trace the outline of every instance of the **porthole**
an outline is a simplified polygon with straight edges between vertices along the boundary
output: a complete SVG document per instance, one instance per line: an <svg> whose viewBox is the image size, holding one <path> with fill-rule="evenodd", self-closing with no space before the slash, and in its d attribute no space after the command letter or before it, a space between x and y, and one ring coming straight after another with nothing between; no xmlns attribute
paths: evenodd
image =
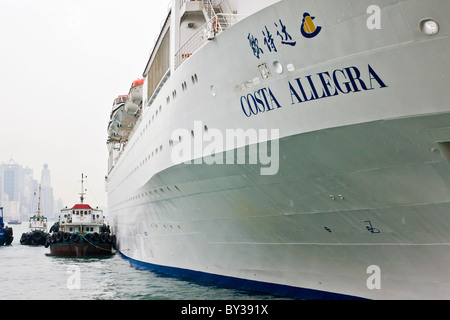
<svg viewBox="0 0 450 320"><path fill-rule="evenodd" d="M283 67L281 63L277 60L276 60L274 61L273 62L273 68L275 72L275 73L280 74L284 73L283 72Z"/></svg>
<svg viewBox="0 0 450 320"><path fill-rule="evenodd" d="M419 26L421 32L429 36L436 35L439 31L439 24L434 20L430 18L428 18L420 21Z"/></svg>
<svg viewBox="0 0 450 320"><path fill-rule="evenodd" d="M287 69L290 73L291 72L295 71L295 68L293 64L289 64L287 65Z"/></svg>

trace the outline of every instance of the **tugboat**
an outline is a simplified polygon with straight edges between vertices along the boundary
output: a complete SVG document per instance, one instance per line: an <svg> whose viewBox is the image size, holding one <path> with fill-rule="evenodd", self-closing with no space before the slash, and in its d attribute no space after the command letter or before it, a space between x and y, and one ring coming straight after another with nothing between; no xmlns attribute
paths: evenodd
<svg viewBox="0 0 450 320"><path fill-rule="evenodd" d="M23 233L19 242L23 245L42 246L45 244L48 234L47 229L47 218L41 215L40 208L41 189L41 185L39 185L39 189L38 208L36 214L29 219L29 226L30 232Z"/></svg>
<svg viewBox="0 0 450 320"><path fill-rule="evenodd" d="M13 235L13 229L9 227L5 227L3 219L3 207L0 207L0 246L4 246L3 245L9 246L12 243L14 238Z"/></svg>
<svg viewBox="0 0 450 320"><path fill-rule="evenodd" d="M81 192L80 195L80 203L75 205L71 208L62 209L59 220L51 229L52 234L46 238L45 247L50 247L50 254L54 256L69 257L78 257L91 256L108 255L112 253L112 249L115 245L116 239L114 235L111 235L109 228L105 224L102 210L92 208L89 204L84 204L83 180L84 178L82 174Z"/></svg>

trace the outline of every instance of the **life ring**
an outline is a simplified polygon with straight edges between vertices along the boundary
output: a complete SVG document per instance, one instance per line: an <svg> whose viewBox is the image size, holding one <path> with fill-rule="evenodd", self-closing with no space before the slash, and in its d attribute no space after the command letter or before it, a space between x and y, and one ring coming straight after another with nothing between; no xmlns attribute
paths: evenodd
<svg viewBox="0 0 450 320"><path fill-rule="evenodd" d="M213 17L212 24L212 32L213 30L214 34L217 34L219 30L220 24L219 26L219 22L216 16L214 19Z"/></svg>
<svg viewBox="0 0 450 320"><path fill-rule="evenodd" d="M53 233L51 236L51 243L56 243L57 241L56 242L57 234L58 233Z"/></svg>

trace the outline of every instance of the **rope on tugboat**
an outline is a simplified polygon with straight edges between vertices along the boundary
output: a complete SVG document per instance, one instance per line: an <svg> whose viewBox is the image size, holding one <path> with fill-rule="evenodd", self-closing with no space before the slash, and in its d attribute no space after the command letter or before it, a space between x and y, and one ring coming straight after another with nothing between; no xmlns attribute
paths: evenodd
<svg viewBox="0 0 450 320"><path fill-rule="evenodd" d="M85 237L83 233L78 234L81 235L81 236L85 241L98 249L99 249L110 252L110 250L108 249L103 248L98 246L90 241ZM111 243L112 247L114 247L114 245L115 244Z"/></svg>

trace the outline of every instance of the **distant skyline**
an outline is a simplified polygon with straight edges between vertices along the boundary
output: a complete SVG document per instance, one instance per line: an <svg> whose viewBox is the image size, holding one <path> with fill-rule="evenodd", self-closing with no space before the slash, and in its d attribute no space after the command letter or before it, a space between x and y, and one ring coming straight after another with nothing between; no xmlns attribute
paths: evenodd
<svg viewBox="0 0 450 320"><path fill-rule="evenodd" d="M162 22L166 18L170 1L119 0L0 0L0 38L2 42L0 53L0 116L2 120L0 146L0 163L6 163L12 158L21 165L33 169L35 176L39 175L45 162L49 166L55 199L61 198L64 206L73 204L73 190L81 178L81 174L88 176L86 201L92 205L106 207L105 177L107 168L106 130L113 100L119 95L127 93L132 82L141 77Z"/></svg>

